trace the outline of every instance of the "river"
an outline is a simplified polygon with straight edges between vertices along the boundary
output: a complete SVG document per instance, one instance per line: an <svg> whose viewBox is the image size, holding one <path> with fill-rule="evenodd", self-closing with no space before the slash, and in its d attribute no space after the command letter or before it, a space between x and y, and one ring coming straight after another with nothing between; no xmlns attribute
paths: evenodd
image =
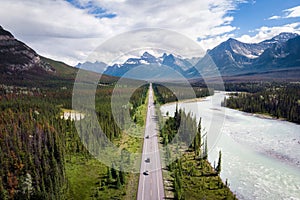
<svg viewBox="0 0 300 200"><path fill-rule="evenodd" d="M187 112L191 112L197 119L202 118L202 125L205 129L207 133L209 142L209 154L208 159L212 163L217 160L219 150L222 150L222 166L221 177L224 182L227 178L231 189L240 200L248 200L259 199L263 200L292 199L290 200L300 199L300 125L284 121L264 118L251 114L227 108L221 107L221 102L226 95L224 92L216 92L215 95L196 102L183 102L178 104L178 107L183 109ZM168 112L172 115L176 107L175 102L161 106L161 111L164 116Z"/></svg>

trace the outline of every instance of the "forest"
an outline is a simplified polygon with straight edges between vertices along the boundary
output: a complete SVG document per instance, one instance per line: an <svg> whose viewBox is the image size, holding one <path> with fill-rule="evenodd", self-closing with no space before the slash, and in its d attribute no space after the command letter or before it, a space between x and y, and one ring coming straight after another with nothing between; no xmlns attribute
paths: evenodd
<svg viewBox="0 0 300 200"><path fill-rule="evenodd" d="M231 94L229 98L224 99L222 104L227 107L240 110L245 112L254 113L266 114L276 118L280 118L296 123L300 124L300 83L270 83L267 85L266 83L263 88L257 91L250 90L245 90L250 92L240 92ZM252 85L248 85L248 88L252 88ZM244 88L247 88L246 84Z"/></svg>
<svg viewBox="0 0 300 200"><path fill-rule="evenodd" d="M214 92L213 89L208 89L207 87L203 86L202 87L192 86L189 87L185 85L181 84L163 84L155 83L154 85L153 83L153 88L156 98L157 102L161 104L178 101L179 100L198 98L213 95ZM189 91L192 87L193 91ZM175 89L172 92L171 89Z"/></svg>
<svg viewBox="0 0 300 200"><path fill-rule="evenodd" d="M63 87L49 88L42 88L19 86L12 86L1 84L0 89L0 108L1 112L0 125L0 199L102 199L125 198L127 187L132 178L132 174L121 171L123 166L115 166L107 167L92 156L86 147L104 138L96 138L80 135L76 128L76 121L62 118L62 109L72 109L72 90ZM106 137L117 144L122 136L122 131L115 122L111 110L111 96L114 88L112 84L97 87L95 102L97 119ZM128 111L133 119L138 107L144 103L147 96L148 85L144 85L133 93L130 99L130 105L124 108L123 112ZM95 131L95 124L88 121L88 115L78 123L87 133ZM118 91L121 97L126 94L126 90L122 89ZM89 170L95 174L85 173ZM123 153L123 159L128 159ZM140 144L141 141L134 141Z"/></svg>

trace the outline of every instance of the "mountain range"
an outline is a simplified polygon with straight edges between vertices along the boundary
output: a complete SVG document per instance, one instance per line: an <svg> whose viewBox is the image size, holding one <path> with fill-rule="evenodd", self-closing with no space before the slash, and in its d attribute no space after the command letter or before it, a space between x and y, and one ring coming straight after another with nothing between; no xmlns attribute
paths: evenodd
<svg viewBox="0 0 300 200"><path fill-rule="evenodd" d="M262 79L266 76L271 77L280 78L284 76L299 80L300 76L300 35L293 33L282 33L268 40L257 43L250 44L241 42L231 38L212 49L207 51L204 57L185 58L165 53L160 56L156 56L152 55L148 52L144 52L140 57L132 58L128 58L124 63L118 64L114 64L110 66L100 61L94 63L86 62L73 67L69 66L64 63L49 59L41 56L24 43L16 39L9 31L5 30L0 25L0 83L25 85L28 84L35 85L39 83L49 86L57 85L58 82L62 85L74 81L79 68L106 74L102 76L106 81L115 80L119 77L126 75L126 78L143 78L143 75L148 77L160 75L156 77L161 79L170 74L168 70L164 71L162 67L164 66L188 79L197 79L203 76L215 76L218 71L223 77L251 76L255 76ZM143 69L147 69L152 73L143 73ZM135 69L143 65L140 71ZM135 70L138 75L130 73Z"/></svg>
<svg viewBox="0 0 300 200"><path fill-rule="evenodd" d="M296 34L292 33L282 33L270 39L263 41L259 43L250 44L241 42L237 40L231 38L212 49L207 52L206 56L209 56L214 62L217 68L221 75L226 76L230 76L239 74L252 73L260 73L274 70L300 67L300 41L299 43L300 36ZM205 67L202 60L208 59L204 57L196 66L204 73L208 73L214 70L213 69L204 71Z"/></svg>
<svg viewBox="0 0 300 200"><path fill-rule="evenodd" d="M295 33L282 33L272 38L258 43L244 43L231 38L212 49L207 51L204 57L194 58L191 59L179 57L172 54L168 54L164 53L162 56L156 57L147 52L145 52L140 58L130 58L121 64L116 64L106 67L104 63L84 63L84 65L88 65L90 69L109 75L120 77L137 67L149 65L149 67L164 65L182 74L184 77L189 79L204 76L215 76L219 73L223 76L235 76L249 74L255 74L277 72L281 70L296 70L300 68L300 36ZM94 66L102 66L98 68Z"/></svg>

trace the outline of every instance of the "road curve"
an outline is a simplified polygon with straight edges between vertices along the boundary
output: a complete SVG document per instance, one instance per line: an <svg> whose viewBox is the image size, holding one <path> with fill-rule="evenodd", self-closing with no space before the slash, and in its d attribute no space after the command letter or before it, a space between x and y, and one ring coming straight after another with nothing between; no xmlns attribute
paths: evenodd
<svg viewBox="0 0 300 200"><path fill-rule="evenodd" d="M155 112L155 108L154 104L152 84L150 84L149 91L148 109L146 119L145 137L144 138L143 151L140 172L139 185L138 187L137 200L160 200L164 199L164 192L161 163L160 154L158 146L158 140L157 117ZM146 170L149 173L145 174Z"/></svg>

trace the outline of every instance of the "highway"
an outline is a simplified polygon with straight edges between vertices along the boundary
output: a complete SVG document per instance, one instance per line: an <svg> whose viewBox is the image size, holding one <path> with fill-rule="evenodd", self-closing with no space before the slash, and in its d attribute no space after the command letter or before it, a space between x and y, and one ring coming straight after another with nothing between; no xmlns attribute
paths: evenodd
<svg viewBox="0 0 300 200"><path fill-rule="evenodd" d="M160 200L164 199L164 190L163 183L161 162L160 158L160 154L158 146L158 139L159 135L158 134L157 115L156 117L153 95L152 83L151 85L150 83L149 92L148 109L146 119L146 124L144 140L143 149L142 159L141 163L139 183L137 196L137 200Z"/></svg>

